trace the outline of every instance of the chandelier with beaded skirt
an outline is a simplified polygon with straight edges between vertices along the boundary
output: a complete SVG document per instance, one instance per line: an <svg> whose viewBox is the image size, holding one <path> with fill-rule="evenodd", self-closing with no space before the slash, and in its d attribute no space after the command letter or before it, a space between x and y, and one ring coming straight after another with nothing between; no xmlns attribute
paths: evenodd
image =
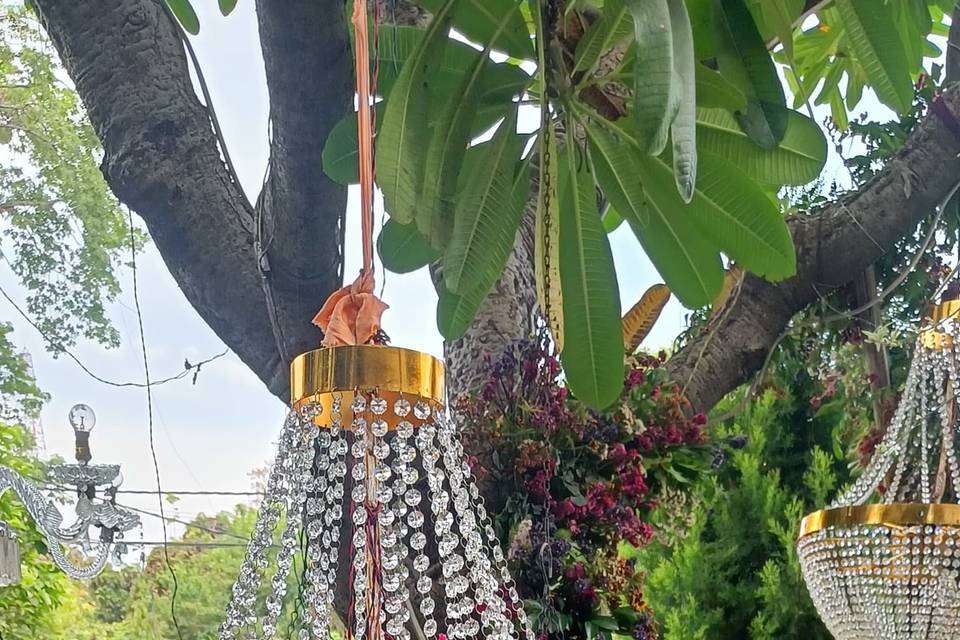
<svg viewBox="0 0 960 640"><path fill-rule="evenodd" d="M960 299L938 305L917 339L914 356L897 412L865 472L830 508L808 515L802 522L798 550L804 577L816 608L832 634L839 640L945 640L960 637L960 504L960 471L957 442L960 339Z"/></svg>
<svg viewBox="0 0 960 640"><path fill-rule="evenodd" d="M350 639L449 640L482 637L500 640L533 638L494 530L466 460L456 429L443 404L443 365L428 354L386 346L358 345L319 349L297 357L291 367L293 411L287 419L252 537L220 631L220 638L272 638L277 631L297 553L303 548L303 588L298 608L301 640L330 638L335 606ZM267 568L274 567L264 604L258 598ZM277 527L283 522L275 562L270 562Z"/></svg>

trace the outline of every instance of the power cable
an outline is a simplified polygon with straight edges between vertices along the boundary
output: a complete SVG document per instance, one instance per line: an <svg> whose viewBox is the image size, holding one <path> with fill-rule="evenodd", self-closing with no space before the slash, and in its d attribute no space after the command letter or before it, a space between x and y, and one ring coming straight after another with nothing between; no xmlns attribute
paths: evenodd
<svg viewBox="0 0 960 640"><path fill-rule="evenodd" d="M96 374L89 368L75 355L62 344L48 335L13 299L0 285L0 295L17 311L19 315L39 333L41 337L54 347L57 351L65 354L74 362L90 377L98 382L109 386L121 388L127 387L144 388L148 385L140 382L118 382L106 379ZM151 387L155 387L185 378L193 371L194 376L193 380L194 384L202 366L215 361L229 354L229 348L211 357L194 364L189 364L180 373L149 383Z"/></svg>
<svg viewBox="0 0 960 640"><path fill-rule="evenodd" d="M147 352L142 312L139 298L136 255L136 240L132 215L132 211L128 207L128 219L130 235L132 282L133 296L138 322L144 371L147 402L148 419L149 444L157 485L157 495L160 512L164 543L163 547L165 563L173 583L170 605L171 618L179 639L184 640L176 614L176 601L179 588L178 580L170 559L167 543L168 539L166 520L164 512L164 501L154 435L152 392L150 381L149 361Z"/></svg>

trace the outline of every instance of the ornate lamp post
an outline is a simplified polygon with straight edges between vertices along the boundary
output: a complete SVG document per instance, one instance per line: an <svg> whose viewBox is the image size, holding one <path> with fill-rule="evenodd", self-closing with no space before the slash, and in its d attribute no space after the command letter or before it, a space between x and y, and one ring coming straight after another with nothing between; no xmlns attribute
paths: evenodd
<svg viewBox="0 0 960 640"><path fill-rule="evenodd" d="M100 573L111 557L120 558L127 551L122 534L140 525L140 516L116 506L116 491L122 481L119 465L90 465L91 456L89 438L96 419L90 406L80 404L70 410L69 419L75 433L77 464L49 465L46 471L54 484L74 486L77 496L76 521L63 527L64 517L52 500L45 498L38 486L12 469L0 465L0 495L9 489L17 496L46 539L50 556L58 567L74 579L89 579ZM20 576L20 558L15 535L9 525L0 521L0 587L16 583ZM67 555L63 547L71 547L78 552ZM92 528L100 529L98 533L91 533ZM97 495L102 487L102 497Z"/></svg>

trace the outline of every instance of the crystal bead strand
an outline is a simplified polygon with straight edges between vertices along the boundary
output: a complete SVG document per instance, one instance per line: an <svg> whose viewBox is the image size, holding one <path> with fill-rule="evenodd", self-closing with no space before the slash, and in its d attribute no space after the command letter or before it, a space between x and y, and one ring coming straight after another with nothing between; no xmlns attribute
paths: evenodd
<svg viewBox="0 0 960 640"><path fill-rule="evenodd" d="M444 567L455 549L459 546L459 540L449 528L452 523L453 517L449 507L450 497L444 486L445 478L443 471L437 464L441 456L434 441L436 434L436 427L432 424L426 423L417 430L417 443L421 452L424 471L427 477L431 509L433 515L440 566ZM451 579L445 578L441 583L443 587L446 613L447 635L454 635L451 621L453 610L452 600L456 590ZM411 539L411 546L418 551L422 551L426 545L426 537L422 535ZM424 412L429 417L429 410L417 412L420 402L414 412L419 419ZM428 633L428 637L434 634Z"/></svg>
<svg viewBox="0 0 960 640"><path fill-rule="evenodd" d="M471 571L482 572L482 562L476 555L475 540L468 534L475 525L472 514L462 514L463 501L454 494L448 495L444 489L443 495L447 496L445 512L435 513L434 526L441 558L441 570L443 575L448 636L455 639L475 635L471 618L476 606L469 595ZM439 479L445 478L452 491L459 486L451 474L459 469L454 465L450 465L449 450L444 441L443 423L444 415L439 413L430 427L432 432L440 438L440 448L436 449L431 436L427 445L433 449L430 456ZM453 514L448 508L452 497L454 509L461 518L456 522ZM429 417L429 407L423 406L423 418ZM470 564L469 569L462 554L466 554ZM421 407L419 402L414 412ZM453 525L457 522L457 530Z"/></svg>
<svg viewBox="0 0 960 640"><path fill-rule="evenodd" d="M951 417L955 417L954 413L958 407L958 394L960 394L960 373L957 366L958 349L954 346L947 351L948 382L951 386L953 400L950 405L943 413L943 419L944 441L947 447L948 464L950 472L954 496L960 499L960 467L958 463L956 441L957 443L957 428L952 424Z"/></svg>
<svg viewBox="0 0 960 640"><path fill-rule="evenodd" d="M299 536L304 523L304 510L307 494L315 483L311 472L314 460L314 443L318 431L312 420L308 419L300 423L298 444L294 452L295 465L293 469L285 526L280 542L281 547L277 555L277 569L271 580L271 591L266 601L267 612L262 623L263 638L268 639L275 635L279 618L288 587L287 579L293 564L293 557L299 546ZM255 634L251 633L251 638L256 638Z"/></svg>
<svg viewBox="0 0 960 640"><path fill-rule="evenodd" d="M332 420L329 429L322 431L318 437L321 442L329 439L330 444L325 453L326 466L318 461L318 468L327 468L328 485L322 497L323 511L317 515L317 521L321 525L314 531L308 531L310 539L309 550L311 569L309 580L312 595L309 599L313 616L309 623L315 639L329 639L329 611L334 599L334 586L337 574L339 554L339 545L343 508L344 479L346 474L345 455L348 447L342 430L340 413L341 399L339 395L334 398L332 409Z"/></svg>
<svg viewBox="0 0 960 640"><path fill-rule="evenodd" d="M325 515L331 507L328 497L328 489L333 487L330 477L337 447L328 430L321 430L317 436L315 452L314 472L316 480L315 492L307 498L306 510L308 518L306 528L307 537L306 602L304 609L301 613L305 629L312 629L315 638L325 637L329 621L326 606L327 588L326 575L329 568L329 559L322 541L324 531Z"/></svg>
<svg viewBox="0 0 960 640"><path fill-rule="evenodd" d="M534 640L535 636L530 626L512 576L509 571L501 545L478 488L475 476L467 461L467 459L458 430L455 425L451 424L451 442L457 459L461 461L461 466L468 485L472 508L478 518L485 536L484 543L486 551L486 557L492 558L494 567L499 574L501 584L506 591L526 640ZM512 629L508 626L501 635L512 635ZM502 617L502 623L507 625L507 617ZM491 612L487 617L493 617Z"/></svg>
<svg viewBox="0 0 960 640"><path fill-rule="evenodd" d="M505 617L507 607L498 593L498 580L494 577L490 560L482 553L483 543L475 515L471 509L469 491L466 484L460 457L456 455L456 448L452 441L452 426L448 420L437 420L441 448L449 482L453 496L453 502L458 518L458 525L465 543L464 550L470 568L469 572L477 602L472 602L465 594L458 604L458 613L466 618L476 610L490 610ZM461 624L460 630L463 638L474 636L479 632L479 623L471 616ZM487 616L484 620L489 632L491 616ZM456 563L460 564L464 560L457 555Z"/></svg>
<svg viewBox="0 0 960 640"><path fill-rule="evenodd" d="M402 420L397 424L392 443L393 456L389 462L383 461L384 469L382 482L386 483L389 478L393 477L391 501L382 505L380 514L381 538L381 564L383 571L384 598L382 604L383 625L387 633L396 640L409 640L410 634L405 625L411 615L406 605L410 596L407 580L409 571L403 560L408 557L409 551L405 543L409 530L404 520L410 502L415 502L407 495L408 487L407 482L409 465L415 458L415 450L407 443L414 429L409 422ZM378 398L377 410L382 416L388 409L386 401ZM382 425L377 429L386 436L387 424L381 420ZM392 409L396 415L398 401ZM390 532L386 537L382 532Z"/></svg>
<svg viewBox="0 0 960 640"><path fill-rule="evenodd" d="M931 503L930 462L930 449L929 426L933 415L938 415L938 408L941 404L937 397L942 389L942 369L939 365L937 354L930 354L929 362L932 375L932 384L927 388L928 393L923 396L921 408L922 418L919 424L921 444L920 466L914 471L919 475L921 499L923 503Z"/></svg>
<svg viewBox="0 0 960 640"><path fill-rule="evenodd" d="M914 383L907 388L901 401L901 405L904 409L904 428L900 431L897 445L896 456L898 460L889 491L891 502L900 499L905 490L901 486L908 466L906 462L910 445L910 441L914 430L912 426L916 423L918 416L918 398L924 393L924 358L925 348L918 341L911 373L916 372Z"/></svg>
<svg viewBox="0 0 960 640"><path fill-rule="evenodd" d="M226 608L225 619L219 630L220 640L230 640L236 637L242 626L255 624L254 610L256 594L261 580L261 571L267 566L266 551L272 542L274 531L279 521L281 506L288 499L290 486L287 472L299 424L295 413L288 414L281 433L276 460L269 473L266 490L238 577L232 589L232 596Z"/></svg>
<svg viewBox="0 0 960 640"><path fill-rule="evenodd" d="M867 468L847 491L830 503L830 509L843 505L864 504L873 494L876 486L889 471L894 463L893 455L900 446L904 424L912 421L912 409L908 399L912 397L914 389L919 383L919 367L911 365L905 385L903 399L897 408L887 432L876 448L873 458ZM895 500L899 478L895 477L894 481L885 497L886 502Z"/></svg>
<svg viewBox="0 0 960 640"><path fill-rule="evenodd" d="M353 480L352 493L352 521L354 526L352 555L353 621L353 640L362 640L366 635L367 619L366 595L367 589L367 539L365 527L367 512L365 502L367 497L366 482L366 457L368 449L372 449L372 436L367 429L367 422L363 415L366 409L366 401L363 395L357 393L351 407L354 417L352 429L353 441L351 448L353 459L352 476Z"/></svg>
<svg viewBox="0 0 960 640"><path fill-rule="evenodd" d="M409 487L404 494L404 502L409 508L405 518L409 529L409 545L415 553L412 564L415 589L417 590L419 602L419 611L423 618L422 632L428 639L437 635L437 625L434 615L436 605L432 595L433 581L427 573L431 562L425 552L426 537L422 530L425 520L421 507L422 495L417 485L420 478L416 463L417 449L409 445L409 461L401 473L404 484ZM397 426L396 434L398 442L407 444L414 435L414 426L406 419L412 410L410 402L402 397L394 403L394 414L402 419Z"/></svg>
<svg viewBox="0 0 960 640"><path fill-rule="evenodd" d="M328 496L330 507L325 515L326 529L323 536L322 541L329 558L329 568L326 572L326 582L328 587L326 595L326 606L328 613L333 604L335 595L334 591L339 567L339 556L344 506L345 480L347 471L346 458L348 447L345 433L342 428L341 407L341 397L336 395L332 406L333 418L330 429L332 435L338 443L332 470L334 481L332 491Z"/></svg>
<svg viewBox="0 0 960 640"><path fill-rule="evenodd" d="M386 524L394 517L389 505L393 499L393 492L388 484L391 474L389 463L390 448L385 439L389 429L384 417L387 403L375 392L371 397L367 408L371 414L371 420L367 427L368 454L372 453L373 459L367 470L368 475L372 470L373 478L368 480L365 490L366 501L365 506L368 510L366 524L357 523L358 527L372 528L374 535L368 536L367 544L376 543L376 548L369 548L369 553L377 560L371 564L375 573L370 576L371 582L375 577L378 588L369 595L370 602L375 604L375 610L366 612L369 624L378 625L377 637L383 637L381 630L385 625L387 615L384 610L385 593L394 594L399 587L399 575L394 571L386 570L384 563L396 569L391 561L397 541L396 531Z"/></svg>

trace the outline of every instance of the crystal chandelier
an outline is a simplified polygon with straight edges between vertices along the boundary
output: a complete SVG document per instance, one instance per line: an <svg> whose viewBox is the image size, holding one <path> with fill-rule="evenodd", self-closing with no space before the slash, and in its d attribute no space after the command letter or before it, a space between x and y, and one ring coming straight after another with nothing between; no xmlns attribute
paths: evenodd
<svg viewBox="0 0 960 640"><path fill-rule="evenodd" d="M90 465L89 437L96 418L88 405L76 405L70 410L69 418L75 434L77 464L49 465L46 470L49 479L53 484L73 486L77 494L76 520L68 526L63 526L64 518L52 499L45 498L40 487L14 470L0 465L0 496L9 489L16 495L45 538L50 556L54 563L69 576L76 579L89 579L99 574L110 559L119 561L127 550L122 534L140 525L139 516L115 504L116 491L122 481L119 465ZM0 521L0 587L17 583L20 578L20 555L16 535L9 525ZM91 535L92 528L99 528L99 533ZM99 488L104 488L102 497L97 496Z"/></svg>
<svg viewBox="0 0 960 640"><path fill-rule="evenodd" d="M839 640L946 640L960 636L960 480L957 442L960 339L960 299L938 305L916 343L915 352L898 410L867 468L851 488L827 509L810 514L803 520L797 549L803 574L815 606L831 633Z"/></svg>
<svg viewBox="0 0 960 640"><path fill-rule="evenodd" d="M399 348L371 345L351 345L321 349L298 356L291 365L292 411L287 419L250 544L220 630L220 638L270 638L276 635L294 565L302 566L301 593L297 608L301 640L331 638L331 627L344 625L348 639L434 640L484 638L529 640L533 638L493 527L466 460L457 431L444 406L442 364L430 355ZM277 526L284 522L264 607L257 601Z"/></svg>

